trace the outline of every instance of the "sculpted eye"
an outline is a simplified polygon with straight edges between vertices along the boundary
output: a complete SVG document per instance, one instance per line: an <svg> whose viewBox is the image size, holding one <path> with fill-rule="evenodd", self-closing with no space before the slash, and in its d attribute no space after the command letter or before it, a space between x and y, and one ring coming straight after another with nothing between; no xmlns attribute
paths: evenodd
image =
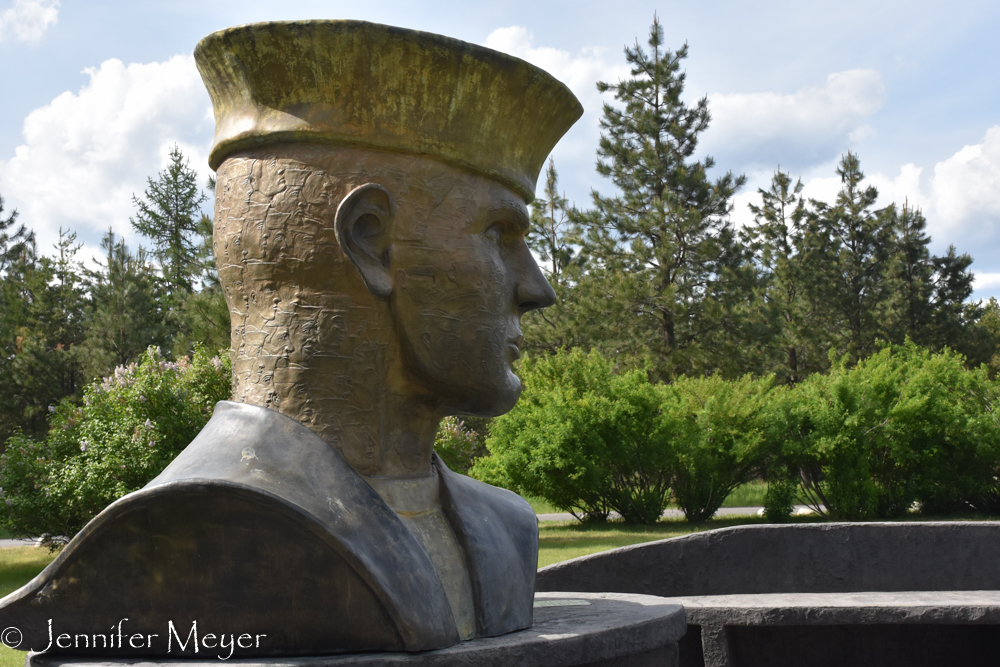
<svg viewBox="0 0 1000 667"><path fill-rule="evenodd" d="M484 236L497 246L501 245L503 233L499 225L494 224L484 232Z"/></svg>

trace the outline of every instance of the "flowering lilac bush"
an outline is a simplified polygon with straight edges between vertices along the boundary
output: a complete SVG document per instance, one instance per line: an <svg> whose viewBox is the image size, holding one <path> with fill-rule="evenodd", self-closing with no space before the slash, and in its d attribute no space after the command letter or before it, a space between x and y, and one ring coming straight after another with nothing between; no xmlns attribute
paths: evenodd
<svg viewBox="0 0 1000 667"><path fill-rule="evenodd" d="M466 424L462 419L450 415L441 421L435 440L434 449L450 469L458 473L466 474L477 458L489 455L480 435Z"/></svg>
<svg viewBox="0 0 1000 667"><path fill-rule="evenodd" d="M157 348L150 347L137 363L118 367L112 375L86 387L82 406L65 401L50 410L48 436L41 443L20 435L10 438L0 460L0 523L15 535L49 535L70 537L111 502L147 484L193 439L211 416L215 403L230 397L230 369L228 356L219 358L198 347L191 359L183 358L175 362L165 359Z"/></svg>

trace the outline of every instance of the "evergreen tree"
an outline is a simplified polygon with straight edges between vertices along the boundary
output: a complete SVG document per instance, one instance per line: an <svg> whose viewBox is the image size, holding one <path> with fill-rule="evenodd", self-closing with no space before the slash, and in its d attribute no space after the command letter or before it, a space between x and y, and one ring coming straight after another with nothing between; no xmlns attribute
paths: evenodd
<svg viewBox="0 0 1000 667"><path fill-rule="evenodd" d="M748 205L756 221L741 232L741 238L752 252L762 274L763 284L764 318L770 325L766 334L768 347L773 350L766 362L767 370L774 373L779 381L794 385L811 373L822 368L826 360L826 350L821 338L822 332L813 327L814 305L808 294L810 268L803 263L807 231L805 227L806 209L801 194L804 185L779 169L775 172L768 190L759 189L762 205Z"/></svg>
<svg viewBox="0 0 1000 667"><path fill-rule="evenodd" d="M560 348L587 347L586 328L579 326L580 300L586 300L586 285L580 282L586 279L584 272L584 256L576 251L572 212L565 197L559 194L558 175L551 158L546 173L544 197L537 198L532 204L532 216L526 240L532 251L542 260L541 267L557 296L556 304L545 309L532 311L522 319L526 350L553 353Z"/></svg>
<svg viewBox="0 0 1000 667"><path fill-rule="evenodd" d="M209 215L201 215L197 230L200 241L194 254L193 275L201 285L201 289L185 295L174 320L178 323L178 330L174 336L172 352L175 359L193 354L196 344L201 344L213 351L229 348L231 343L230 326L230 314L216 269L213 244L214 222ZM209 177L208 190L214 192L216 179Z"/></svg>
<svg viewBox="0 0 1000 667"><path fill-rule="evenodd" d="M893 249L895 221L892 209L872 210L879 194L874 186L861 186L864 176L857 156L849 151L842 159L836 171L843 185L833 206L812 199L808 217L809 227L803 258L813 277L809 297L818 308L816 324L835 335L834 345L837 355L848 354L853 361L869 356L875 349L875 342L882 330L880 315L884 303L890 299L892 288L883 280Z"/></svg>
<svg viewBox="0 0 1000 667"><path fill-rule="evenodd" d="M179 296L193 291L192 277L196 267L197 248L195 244L201 216L200 206L208 199L197 185L197 174L190 167L179 148L175 145L169 152L170 163L167 168L159 173L157 180L148 178L143 200L133 195L133 202L137 209L136 216L130 219L133 229L152 240L154 248L154 256L161 264L164 277L173 295Z"/></svg>
<svg viewBox="0 0 1000 667"><path fill-rule="evenodd" d="M529 246L542 260L542 266L550 283L554 285L561 282L562 275L568 266L576 259L570 233L571 224L567 199L558 192L558 175L554 165L554 160L550 158L546 173L545 197L535 199L532 203L532 212L529 232L526 239Z"/></svg>
<svg viewBox="0 0 1000 667"><path fill-rule="evenodd" d="M887 339L900 344L908 337L918 344L936 350L948 347L976 356L977 342L973 324L983 313L980 305L967 302L973 291L973 275L969 268L974 260L967 254L958 255L953 245L942 257L930 255L929 246L931 239L926 232L926 222L920 210L905 203L899 212L894 205L886 210L893 222L894 241L885 276L885 284L891 288L882 317Z"/></svg>
<svg viewBox="0 0 1000 667"><path fill-rule="evenodd" d="M0 196L0 275L4 274L11 262L31 247L34 241L34 233L29 231L23 224L13 228L19 214L15 209L4 219L3 214L4 209L2 196Z"/></svg>
<svg viewBox="0 0 1000 667"><path fill-rule="evenodd" d="M163 307L164 295L151 267L145 250L141 247L133 254L122 239L118 240L110 228L102 239L101 247L105 250L105 261L96 272L88 272L88 284L92 304L87 318L84 360L88 378L107 376L116 366L125 365L138 358L149 346L166 346L169 341L169 329Z"/></svg>
<svg viewBox="0 0 1000 667"><path fill-rule="evenodd" d="M78 345L82 342L85 300L74 255L79 248L75 235L61 230L55 258L38 257L32 238L25 243L23 251L8 267L7 274L0 284L0 365L8 390L0 409L0 443L17 429L36 437L44 434L49 407L68 397L78 396L84 380L79 361Z"/></svg>
<svg viewBox="0 0 1000 667"><path fill-rule="evenodd" d="M986 363L991 380L995 379L1000 371L1000 304L995 297L991 297L983 307L981 316L973 327L978 338L983 341L982 350L979 356L982 363Z"/></svg>
<svg viewBox="0 0 1000 667"><path fill-rule="evenodd" d="M699 135L708 127L710 116L705 97L689 108L680 98L686 81L680 65L687 56L687 45L675 52L665 49L662 28L655 16L648 41L649 52L638 45L624 50L633 76L616 84L598 82L598 91L611 92L623 108L604 104L597 170L614 184L621 194L609 197L593 192L594 210L582 219L587 231L582 240L593 262L591 278L600 280L591 320L608 354L649 357L660 377L711 370L733 349L718 347L734 329L733 317L742 305L737 281L744 257L728 221L732 196L745 180L729 173L712 182L707 175L715 160L692 161Z"/></svg>

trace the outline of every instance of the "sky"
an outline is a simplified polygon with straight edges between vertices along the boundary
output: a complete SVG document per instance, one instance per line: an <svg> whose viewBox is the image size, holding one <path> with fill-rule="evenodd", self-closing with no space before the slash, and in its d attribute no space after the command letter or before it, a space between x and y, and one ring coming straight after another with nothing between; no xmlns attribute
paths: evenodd
<svg viewBox="0 0 1000 667"><path fill-rule="evenodd" d="M844 152L856 151L869 183L880 189L879 206L907 201L921 208L927 220L934 253L942 254L951 245L975 258L976 298L1000 297L1000 53L993 40L1000 29L1000 2L979 0L787 1L630 2L515 0L504 2L411 1L227 0L198 1L0 0L0 191L6 211L18 209L21 221L36 230L42 252L49 251L61 228L76 231L86 258L97 255L101 236L109 227L135 245L141 241L130 229L134 195L142 195L148 179L166 166L168 149L178 144L205 183L214 125L210 102L192 60L193 47L208 33L234 25L269 20L358 19L435 32L503 51L542 67L568 85L584 105L585 115L553 151L561 189L576 206L588 206L592 189L608 195L614 188L594 171L602 105L611 98L596 91L597 80L615 82L629 74L623 53L625 45L645 44L654 12L661 18L669 49L688 45L686 99L690 104L707 95L713 122L701 138L699 155L716 158L715 177L729 171L747 176L747 183L734 200L733 221L744 225L753 218L747 209L778 167L803 181L806 196L832 202L840 185L834 169Z"/></svg>

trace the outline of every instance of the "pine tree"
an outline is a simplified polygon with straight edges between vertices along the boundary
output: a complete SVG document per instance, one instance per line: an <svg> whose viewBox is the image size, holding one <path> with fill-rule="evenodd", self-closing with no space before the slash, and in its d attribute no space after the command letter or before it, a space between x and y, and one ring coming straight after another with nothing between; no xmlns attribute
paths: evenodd
<svg viewBox="0 0 1000 667"><path fill-rule="evenodd" d="M577 257L571 238L571 224L568 200L558 192L558 174L554 165L554 160L550 158L546 173L545 197L535 199L532 203L532 212L529 232L526 239L529 246L542 260L542 266L550 283L554 286L561 282L562 275L566 269Z"/></svg>
<svg viewBox="0 0 1000 667"><path fill-rule="evenodd" d="M526 240L530 248L541 260L541 267L557 296L556 303L548 308L529 312L522 320L526 350L553 353L560 348L589 347L586 339L587 329L580 326L580 301L586 298L585 257L577 251L573 213L565 197L559 194L558 175L551 158L546 173L544 196L537 198L532 204L532 216Z"/></svg>
<svg viewBox="0 0 1000 667"><path fill-rule="evenodd" d="M129 219L134 230L152 240L154 249L154 256L161 264L164 277L173 294L180 296L193 290L193 275L197 269L197 249L196 242L201 216L200 206L208 199L197 185L197 174L191 168L176 144L169 152L170 163L167 168L159 173L157 180L148 178L143 200L133 195L133 202L137 209L136 216Z"/></svg>
<svg viewBox="0 0 1000 667"><path fill-rule="evenodd" d="M30 231L22 224L11 231L18 217L18 213L15 209L4 220L3 213L4 209L2 196L0 196L0 276L6 271L11 262L33 246L34 240L34 233Z"/></svg>
<svg viewBox="0 0 1000 667"><path fill-rule="evenodd" d="M38 256L32 239L25 243L23 251L14 259L0 285L0 371L6 379L5 399L0 406L0 442L16 429L36 437L45 434L49 407L68 397L78 396L84 381L78 355L83 336L85 297L80 284L79 267L73 258L79 247L75 235L61 230L55 258Z"/></svg>
<svg viewBox="0 0 1000 667"><path fill-rule="evenodd" d="M611 92L622 107L604 104L597 171L611 180L621 194L609 197L593 192L594 210L582 219L587 231L582 240L603 286L590 321L605 327L598 334L609 353L644 356L653 361L660 377L714 369L733 347L719 347L732 332L734 314L742 306L738 270L745 260L728 220L732 196L745 180L729 173L711 182L706 174L714 165L714 159L692 160L700 133L707 129L710 119L706 97L689 107L680 99L686 82L680 67L688 52L686 45L674 53L665 47L662 27L655 15L646 51L637 43L624 51L633 76L616 84L598 82L598 91Z"/></svg>
<svg viewBox="0 0 1000 667"><path fill-rule="evenodd" d="M92 303L87 319L84 359L89 378L107 375L118 365L125 365L136 359L151 345L166 347L169 341L166 314L163 309L163 291L151 269L146 252L141 246L134 254L110 229L102 239L101 247L105 252L105 261L96 272L88 271L88 285Z"/></svg>
<svg viewBox="0 0 1000 667"><path fill-rule="evenodd" d="M836 171L843 185L833 206L812 199L808 217L809 231L803 260L810 269L812 284L809 297L818 308L816 325L834 334L833 347L837 355L848 354L854 362L875 352L875 343L882 331L881 310L891 295L891 287L883 280L893 250L895 221L892 208L872 210L879 195L874 186L862 187L864 176L857 156L849 151L842 159Z"/></svg>
<svg viewBox="0 0 1000 667"><path fill-rule="evenodd" d="M210 350L228 349L231 343L230 328L230 314L216 269L213 240L214 222L210 216L202 215L197 229L200 240L194 256L193 273L202 289L185 295L173 320L178 323L178 330L174 336L172 351L174 358L193 354L195 343L202 343ZM215 179L210 177L207 186L209 191L215 192Z"/></svg>
<svg viewBox="0 0 1000 667"><path fill-rule="evenodd" d="M774 173L769 190L758 189L762 205L749 204L749 209L754 215L754 223L741 232L741 238L752 252L762 274L765 319L771 323L767 335L767 346L774 351L766 363L767 370L776 374L778 381L794 385L811 373L822 368L826 360L826 349L819 340L821 333L812 324L814 317L814 305L808 297L810 268L803 263L807 231L805 227L806 209L801 193L804 188L801 180L792 181L791 176L780 169Z"/></svg>

